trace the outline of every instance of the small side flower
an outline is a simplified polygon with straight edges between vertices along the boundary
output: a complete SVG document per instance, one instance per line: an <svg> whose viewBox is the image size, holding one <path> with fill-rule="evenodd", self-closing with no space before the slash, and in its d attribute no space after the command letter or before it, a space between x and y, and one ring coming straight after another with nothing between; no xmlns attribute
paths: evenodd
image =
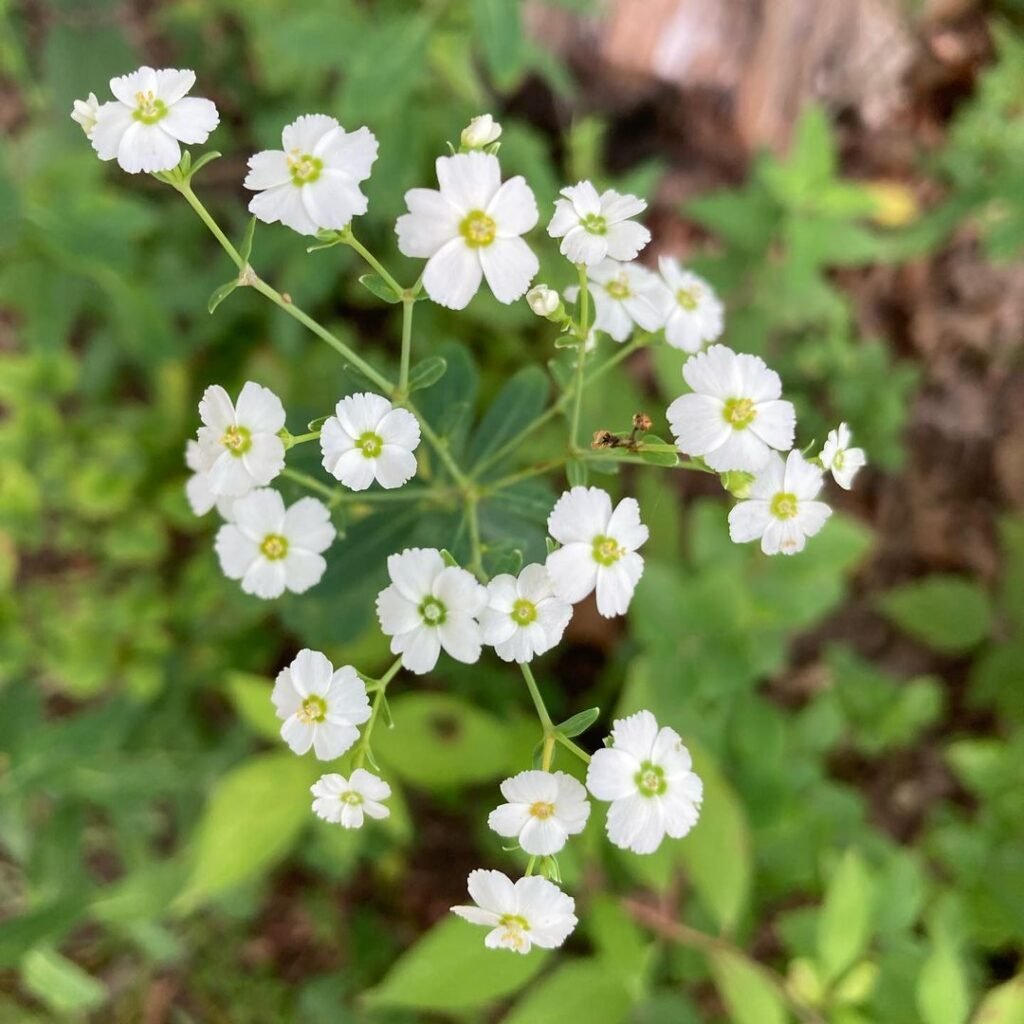
<svg viewBox="0 0 1024 1024"><path fill-rule="evenodd" d="M677 259L663 256L659 258L659 276L664 287L662 293L665 310L664 330L667 343L673 347L694 354L707 344L716 341L722 333L724 324L723 305L710 285L697 275L683 268Z"/></svg>
<svg viewBox="0 0 1024 1024"><path fill-rule="evenodd" d="M548 226L548 233L552 238L561 239L560 252L573 263L593 266L608 258L618 261L632 261L650 241L651 235L649 229L631 220L646 210L647 202L632 195L623 195L610 189L600 194L589 180L561 189L561 198L555 201L555 212Z"/></svg>
<svg viewBox="0 0 1024 1024"><path fill-rule="evenodd" d="M658 330L665 322L665 302L657 277L638 263L619 263L612 259L607 259L587 270L595 309L593 329L603 331L619 344L625 342L633 332L635 326L651 332ZM574 302L580 292L577 285L566 288L566 297Z"/></svg>
<svg viewBox="0 0 1024 1024"><path fill-rule="evenodd" d="M463 151L480 150L492 145L499 139L502 133L502 125L494 120L491 114L487 113L472 118L466 128L460 134L460 144Z"/></svg>
<svg viewBox="0 0 1024 1024"><path fill-rule="evenodd" d="M591 812L584 785L566 773L529 770L502 781L500 789L507 802L494 809L488 817L488 826L500 836L517 839L523 851L534 856L549 856L558 853L565 845L569 836L582 833Z"/></svg>
<svg viewBox="0 0 1024 1024"><path fill-rule="evenodd" d="M840 423L837 429L830 431L820 456L823 467L831 473L836 483L845 490L850 490L856 473L867 464L867 459L864 450L858 447L851 447L852 434L846 423Z"/></svg>
<svg viewBox="0 0 1024 1024"><path fill-rule="evenodd" d="M95 93L90 92L86 100L74 99L72 111L70 115L71 119L78 123L87 137L91 137L97 121L98 110L100 105Z"/></svg>
<svg viewBox="0 0 1024 1024"><path fill-rule="evenodd" d="M572 606L557 596L546 568L538 563L523 568L518 578L505 573L494 577L487 586L487 605L480 617L484 643L493 646L499 657L506 661L527 662L551 649L559 643L572 615Z"/></svg>
<svg viewBox="0 0 1024 1024"><path fill-rule="evenodd" d="M391 812L382 802L391 796L391 789L388 783L372 773L361 768L356 768L348 779L337 773L326 774L310 787L314 798L311 808L318 817L347 829L362 828L366 817L381 820L387 818Z"/></svg>

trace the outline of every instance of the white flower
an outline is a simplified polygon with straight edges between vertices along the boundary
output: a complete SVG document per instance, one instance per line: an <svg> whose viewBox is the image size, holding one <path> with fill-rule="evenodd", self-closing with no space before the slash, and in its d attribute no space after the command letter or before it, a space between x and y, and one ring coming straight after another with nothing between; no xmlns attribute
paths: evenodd
<svg viewBox="0 0 1024 1024"><path fill-rule="evenodd" d="M793 554L803 550L807 537L817 534L831 514L830 506L815 500L823 485L823 474L816 466L806 461L798 450L792 450L784 462L780 455L772 453L767 464L756 475L750 486L750 498L735 505L729 515L730 536L734 542L743 543L760 538L762 551L766 554Z"/></svg>
<svg viewBox="0 0 1024 1024"><path fill-rule="evenodd" d="M133 73L111 79L110 88L117 101L101 104L95 114L95 126L89 135L94 149L102 160L116 159L121 168L128 173L168 171L177 166L181 159L181 144L203 144L220 121L216 107L211 100L186 96L195 83L195 74L192 70L156 69L144 66Z"/></svg>
<svg viewBox="0 0 1024 1024"><path fill-rule="evenodd" d="M612 189L599 194L591 181L583 181L561 190L562 199L555 200L555 213L548 227L551 238L562 238L560 252L575 264L596 265L608 257L618 261L632 261L650 240L651 236L647 228L630 220L646 209L646 202L632 195L622 195Z"/></svg>
<svg viewBox="0 0 1024 1024"><path fill-rule="evenodd" d="M242 496L253 488L266 485L278 475L284 466L285 446L278 433L285 425L285 411L279 398L269 389L250 381L242 387L237 404L233 405L226 391L217 384L207 387L199 404L199 414L204 425L198 429L198 440L210 490L216 496Z"/></svg>
<svg viewBox="0 0 1024 1024"><path fill-rule="evenodd" d="M535 197L521 175L502 183L500 166L497 157L476 151L437 159L436 168L440 190L420 188L409 190L405 197L409 212L399 217L396 226L399 248L405 256L428 259L423 276L424 289L433 301L452 309L462 309L470 302L485 276L495 298L507 305L523 296L539 267L537 258L520 236L534 227L538 217Z"/></svg>
<svg viewBox="0 0 1024 1024"><path fill-rule="evenodd" d="M830 471L837 484L847 491L851 488L855 475L867 462L863 449L849 446L853 436L845 423L840 423L837 429L830 431L820 456L824 468Z"/></svg>
<svg viewBox="0 0 1024 1024"><path fill-rule="evenodd" d="M415 474L417 467L416 457L412 453L420 443L420 429L417 419L407 410L393 407L391 402L381 396L370 393L357 393L341 399L336 406L335 414L323 423L320 436L323 468L355 492L367 489L374 479L385 489L400 488Z"/></svg>
<svg viewBox="0 0 1024 1024"><path fill-rule="evenodd" d="M96 124L99 104L95 93L90 92L86 100L75 99L73 103L73 108L70 118L81 126L86 136L91 136Z"/></svg>
<svg viewBox="0 0 1024 1024"><path fill-rule="evenodd" d="M458 662L473 664L480 658L482 640L478 616L487 603L487 591L467 570L454 566L446 566L439 550L414 548L389 556L387 564L392 584L378 594L376 608L382 631L391 638L391 652L402 655L402 666L415 673L422 674L435 667L441 647Z"/></svg>
<svg viewBox="0 0 1024 1024"><path fill-rule="evenodd" d="M704 345L716 340L723 331L723 306L711 286L697 275L684 269L676 259L663 256L659 258L659 273L664 286L665 318L664 322L665 336L669 345L687 352L698 352Z"/></svg>
<svg viewBox="0 0 1024 1024"><path fill-rule="evenodd" d="M522 772L502 782L499 789L508 802L497 807L488 817L488 826L500 836L518 839L521 849L529 855L546 856L555 854L563 848L569 836L582 833L589 816L590 807L584 785L566 773L531 770Z"/></svg>
<svg viewBox="0 0 1024 1024"><path fill-rule="evenodd" d="M588 270L595 313L592 329L605 331L617 342L626 342L636 324L646 331L655 331L663 325L665 317L665 304L658 279L650 271L636 263L625 264L608 259ZM566 297L574 302L578 296L580 288L573 286L566 290Z"/></svg>
<svg viewBox="0 0 1024 1024"><path fill-rule="evenodd" d="M355 743L359 735L356 726L368 721L371 711L364 683L352 666L346 665L335 671L332 664L323 653L303 648L290 664L278 674L272 693L272 699L278 718L282 720L281 735L293 752L302 756L312 747L319 760L332 760L339 757Z"/></svg>
<svg viewBox="0 0 1024 1024"><path fill-rule="evenodd" d="M301 234L315 235L319 229L343 229L353 217L367 212L367 199L358 184L368 178L378 150L377 138L365 127L347 133L333 117L320 114L303 115L282 130L282 149L258 152L248 160L249 171L243 186L258 193L250 201L248 209L260 220L269 223L279 222Z"/></svg>
<svg viewBox="0 0 1024 1024"><path fill-rule="evenodd" d="M476 869L468 876L468 891L477 906L455 906L451 908L454 913L471 923L485 926L491 929L485 938L485 946L494 949L507 949L523 954L528 953L532 945L549 949L561 946L577 924L574 900L545 878L538 876L523 877L514 883L500 871Z"/></svg>
<svg viewBox="0 0 1024 1024"><path fill-rule="evenodd" d="M387 783L372 773L357 767L347 781L341 774L332 773L323 775L310 789L315 798L311 808L320 818L348 829L363 827L364 816L376 819L386 819L391 811L380 802L391 796L391 788Z"/></svg>
<svg viewBox="0 0 1024 1024"><path fill-rule="evenodd" d="M518 578L505 573L494 577L487 586L487 605L480 617L483 642L495 647L496 653L505 661L527 662L551 649L560 641L572 614L572 607L555 595L547 570L542 564L532 564L523 568Z"/></svg>
<svg viewBox="0 0 1024 1024"><path fill-rule="evenodd" d="M529 290L526 295L526 300L531 310L537 315L545 318L550 317L558 311L561 305L561 299L555 290L544 284L538 284Z"/></svg>
<svg viewBox="0 0 1024 1024"><path fill-rule="evenodd" d="M635 551L648 540L648 528L641 523L639 507L635 499L627 497L621 500L613 511L610 496L600 488L576 486L561 495L548 518L548 533L563 546L548 555L546 565L555 593L564 600L576 604L597 588L597 609L602 616L611 617L625 613L643 571L643 558Z"/></svg>
<svg viewBox="0 0 1024 1024"><path fill-rule="evenodd" d="M767 463L772 449L788 450L793 444L795 428L795 411L792 403L781 399L781 382L778 374L768 368L758 356L737 353L722 345L715 345L687 360L682 371L684 379L694 392L677 398L668 408L667 416L680 451L704 458L708 466L719 472L734 470L755 472Z"/></svg>
<svg viewBox="0 0 1024 1024"><path fill-rule="evenodd" d="M669 727L659 728L654 715L648 711L643 711L614 722L611 746L600 749L592 756L587 775L587 787L597 799L611 802L606 823L608 837L615 846L640 854L653 853L666 835L672 838L684 837L697 822L703 794L702 780L692 771L692 759L678 734Z"/></svg>
<svg viewBox="0 0 1024 1024"><path fill-rule="evenodd" d="M244 592L266 599L279 597L286 589L295 593L303 593L318 582L326 569L326 562L321 553L328 548L335 535L328 510L319 500L309 497L301 499L286 509L281 495L275 489L256 489L233 503L232 513L234 521L221 527L216 537L215 546L223 572L228 578L240 580Z"/></svg>
<svg viewBox="0 0 1024 1024"><path fill-rule="evenodd" d="M502 133L502 126L488 113L471 118L469 125L462 132L460 138L461 146L466 149L480 149L496 142Z"/></svg>
<svg viewBox="0 0 1024 1024"><path fill-rule="evenodd" d="M192 474L186 483L186 497L194 515L203 516L215 506L224 520L231 521L234 498L214 495L209 483L208 474L202 456L200 445L196 440L187 440L185 461Z"/></svg>

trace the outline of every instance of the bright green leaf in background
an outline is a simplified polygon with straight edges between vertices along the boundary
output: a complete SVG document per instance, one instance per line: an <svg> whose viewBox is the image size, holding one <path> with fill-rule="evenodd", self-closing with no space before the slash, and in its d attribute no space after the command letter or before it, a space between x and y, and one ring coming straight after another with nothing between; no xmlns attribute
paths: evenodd
<svg viewBox="0 0 1024 1024"><path fill-rule="evenodd" d="M881 599L880 606L885 615L898 626L916 639L940 652L951 654L965 653L979 644L990 632L992 615L989 597L977 584L964 578L946 574L935 574L929 577L891 589Z"/></svg>
<svg viewBox="0 0 1024 1024"><path fill-rule="evenodd" d="M529 992L503 1020L503 1024L565 1024L570 1021L580 1021L589 1024L621 1024L634 1001L615 963L596 959L580 959L565 963L530 988Z"/></svg>
<svg viewBox="0 0 1024 1024"><path fill-rule="evenodd" d="M741 954L724 950L712 952L709 958L712 976L734 1024L785 1024L789 1020L783 999L778 990L762 967Z"/></svg>
<svg viewBox="0 0 1024 1024"><path fill-rule="evenodd" d="M864 951L870 938L873 892L867 869L859 853L849 849L839 861L829 882L818 920L817 943L818 955L828 983L834 982L854 963Z"/></svg>

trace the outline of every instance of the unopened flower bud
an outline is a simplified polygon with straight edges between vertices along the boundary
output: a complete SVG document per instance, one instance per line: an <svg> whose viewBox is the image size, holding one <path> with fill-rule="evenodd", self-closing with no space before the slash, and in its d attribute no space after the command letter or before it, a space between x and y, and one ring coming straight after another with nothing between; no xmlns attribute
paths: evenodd
<svg viewBox="0 0 1024 1024"><path fill-rule="evenodd" d="M460 138L461 147L465 150L473 150L482 149L498 140L502 133L502 126L496 122L490 114L484 114L471 119L470 123L462 132Z"/></svg>
<svg viewBox="0 0 1024 1024"><path fill-rule="evenodd" d="M555 319L562 307L561 299L557 292L546 285L540 284L532 288L527 292L526 299L531 309L536 315L551 319Z"/></svg>
<svg viewBox="0 0 1024 1024"><path fill-rule="evenodd" d="M97 97L91 92L86 100L76 99L73 104L73 109L70 115L72 119L81 126L86 136L91 136L96 124L99 105Z"/></svg>
<svg viewBox="0 0 1024 1024"><path fill-rule="evenodd" d="M724 489L737 499L742 500L749 498L750 488L754 478L753 474L738 470L731 470L720 475L720 480Z"/></svg>
<svg viewBox="0 0 1024 1024"><path fill-rule="evenodd" d="M619 443L619 438L614 434L607 430L597 430L593 436L591 446L594 449L609 448L617 447Z"/></svg>
<svg viewBox="0 0 1024 1024"><path fill-rule="evenodd" d="M637 432L648 432L652 429L653 421L650 416L642 412L637 412L633 418L633 429Z"/></svg>

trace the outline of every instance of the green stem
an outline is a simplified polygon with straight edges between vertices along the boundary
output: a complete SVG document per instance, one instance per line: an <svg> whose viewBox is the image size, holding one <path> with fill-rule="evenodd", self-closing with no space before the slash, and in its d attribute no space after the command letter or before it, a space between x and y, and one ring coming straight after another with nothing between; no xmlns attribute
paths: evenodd
<svg viewBox="0 0 1024 1024"><path fill-rule="evenodd" d="M355 237L350 228L346 228L342 233L344 243L357 252L368 265L384 280L397 296L402 296L404 291L392 275L387 271L376 257Z"/></svg>
<svg viewBox="0 0 1024 1024"><path fill-rule="evenodd" d="M564 465L566 459L562 457L533 466L528 467L492 482L487 483L484 487L484 493L492 494L509 487L523 480L547 473Z"/></svg>
<svg viewBox="0 0 1024 1024"><path fill-rule="evenodd" d="M294 446L309 441L319 439L321 431L317 430L299 435L289 435L284 438L286 446L289 449Z"/></svg>
<svg viewBox="0 0 1024 1024"><path fill-rule="evenodd" d="M466 499L465 513L468 527L471 549L471 557L467 568L482 581L486 583L486 575L483 568L483 552L480 533L478 507L478 498L474 495Z"/></svg>
<svg viewBox="0 0 1024 1024"><path fill-rule="evenodd" d="M579 458L589 461L617 462L636 465L651 466L658 468L694 471L717 476L717 472L690 460L680 460L673 466L660 466L656 463L646 462L639 453L621 449L587 450L579 449L574 454Z"/></svg>
<svg viewBox="0 0 1024 1024"><path fill-rule="evenodd" d="M392 665L381 679L376 681L377 685L371 712L371 717L367 722L352 759L352 768L356 769L363 765L369 752L372 734L385 699L385 695L389 684L401 667L401 658L398 658Z"/></svg>
<svg viewBox="0 0 1024 1024"><path fill-rule="evenodd" d="M416 299L407 291L403 300L403 312L401 350L400 373L398 387L398 397L404 397L408 391L408 387L411 353L412 319Z"/></svg>
<svg viewBox="0 0 1024 1024"><path fill-rule="evenodd" d="M384 504L414 502L423 499L434 501L442 501L446 495L444 489L409 486L394 490L376 490L360 492L350 492L340 487L332 486L311 475L286 466L281 472L281 476L292 480L326 497L333 504L345 503L353 505L372 504Z"/></svg>
<svg viewBox="0 0 1024 1024"><path fill-rule="evenodd" d="M586 267L581 264L577 266L580 285L579 305L580 311L580 319L576 352L576 368L573 401L573 407L570 430L570 446L578 445L584 387L584 371L586 352L586 340L588 332L589 304L589 284Z"/></svg>
<svg viewBox="0 0 1024 1024"><path fill-rule="evenodd" d="M459 488L465 493L472 492L472 481L460 468L451 455L446 441L437 435L426 419L416 408L412 403L406 400L404 404L409 411L413 413L419 422L421 433L435 451Z"/></svg>
<svg viewBox="0 0 1024 1024"><path fill-rule="evenodd" d="M554 725L551 719L531 669L528 663L522 662L520 668L543 729L546 735L554 732Z"/></svg>
<svg viewBox="0 0 1024 1024"><path fill-rule="evenodd" d="M555 736L555 740L586 764L590 764L591 756L573 741L560 732L556 732Z"/></svg>

